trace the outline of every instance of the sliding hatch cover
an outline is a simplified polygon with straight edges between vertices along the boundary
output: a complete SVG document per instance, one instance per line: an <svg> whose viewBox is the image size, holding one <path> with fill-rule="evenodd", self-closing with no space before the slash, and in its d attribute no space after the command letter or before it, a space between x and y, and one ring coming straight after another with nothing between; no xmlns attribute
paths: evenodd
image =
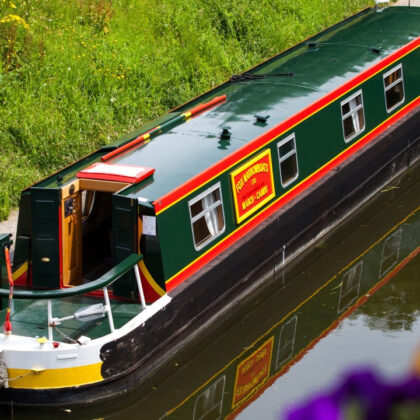
<svg viewBox="0 0 420 420"><path fill-rule="evenodd" d="M104 163L99 162L92 165L77 173L77 177L80 179L90 179L114 182L123 182L132 184L137 183L153 174L154 170L153 168L139 166Z"/></svg>

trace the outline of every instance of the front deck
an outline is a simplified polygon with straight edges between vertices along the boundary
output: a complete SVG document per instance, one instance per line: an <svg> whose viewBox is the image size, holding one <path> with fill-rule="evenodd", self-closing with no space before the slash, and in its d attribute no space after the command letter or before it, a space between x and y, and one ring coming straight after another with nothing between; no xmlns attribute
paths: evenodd
<svg viewBox="0 0 420 420"><path fill-rule="evenodd" d="M23 336L36 338L48 337L48 313L46 300L13 300L12 313L10 320L13 328L13 335ZM94 320L86 321L81 321L74 319L65 321L57 327L53 328L53 338L58 341L70 343L78 339L82 336L88 337L93 340L111 333L108 319L106 315ZM103 302L97 297L73 296L52 301L52 312L54 317L61 318L71 315L82 308ZM142 311L142 305L136 302L111 301L111 308L115 328L119 329ZM0 312L0 322L2 326L6 316L5 304Z"/></svg>

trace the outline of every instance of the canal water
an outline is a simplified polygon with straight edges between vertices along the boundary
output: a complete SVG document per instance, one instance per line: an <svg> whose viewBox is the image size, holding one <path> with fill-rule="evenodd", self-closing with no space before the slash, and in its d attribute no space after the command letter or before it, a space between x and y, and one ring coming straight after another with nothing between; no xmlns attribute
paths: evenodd
<svg viewBox="0 0 420 420"><path fill-rule="evenodd" d="M2 413L1 418L24 419L66 418L71 419L182 419L203 420L233 418L244 420L267 419L281 419L290 407L336 387L348 372L364 367L376 373L386 381L400 381L412 372L416 352L420 352L420 233L420 164L385 188L353 215L280 271L262 283L249 295L228 304L224 314L206 328L205 332L184 346L182 351L169 359L146 380L128 393L113 400L78 408L61 407L53 410L21 409L10 407Z"/></svg>

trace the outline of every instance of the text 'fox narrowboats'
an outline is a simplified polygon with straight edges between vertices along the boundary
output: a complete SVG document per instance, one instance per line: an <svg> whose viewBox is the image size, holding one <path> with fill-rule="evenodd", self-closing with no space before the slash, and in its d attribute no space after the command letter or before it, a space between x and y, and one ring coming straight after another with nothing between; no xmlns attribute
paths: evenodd
<svg viewBox="0 0 420 420"><path fill-rule="evenodd" d="M326 232L378 190L417 161L420 154L420 7L394 7L381 10L368 9L249 70L142 128L76 162L22 192L13 259L9 254L10 236L0 236L1 291L5 334L0 334L0 403L65 404L98 400L126 390L169 351L176 351L185 331L218 310L227 296L256 283L258 268L269 259L279 267Z"/></svg>

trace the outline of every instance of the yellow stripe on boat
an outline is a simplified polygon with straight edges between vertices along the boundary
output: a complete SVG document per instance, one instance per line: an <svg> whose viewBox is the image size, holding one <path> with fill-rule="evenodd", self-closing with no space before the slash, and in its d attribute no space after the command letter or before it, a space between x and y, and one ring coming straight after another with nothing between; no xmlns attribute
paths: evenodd
<svg viewBox="0 0 420 420"><path fill-rule="evenodd" d="M23 274L28 270L28 262L24 262L14 273L13 271L13 278L14 282L16 280Z"/></svg>
<svg viewBox="0 0 420 420"><path fill-rule="evenodd" d="M39 389L71 387L84 385L102 381L101 368L102 362L99 363L83 366L55 369L48 369L44 370L40 369L8 369L9 381L9 387L12 388Z"/></svg>
<svg viewBox="0 0 420 420"><path fill-rule="evenodd" d="M165 290L162 288L160 286L155 280L149 271L143 259L138 264L140 272L142 273L145 279L149 284L154 291L160 296L162 296L165 294ZM143 227L143 222L141 216L139 216L138 219L138 244L140 244L142 233ZM138 251L141 255L141 253L140 245L138 247Z"/></svg>
<svg viewBox="0 0 420 420"><path fill-rule="evenodd" d="M165 292L154 279L153 277L147 268L143 260L142 259L139 263L139 268L144 277L153 289L159 296L164 296Z"/></svg>

